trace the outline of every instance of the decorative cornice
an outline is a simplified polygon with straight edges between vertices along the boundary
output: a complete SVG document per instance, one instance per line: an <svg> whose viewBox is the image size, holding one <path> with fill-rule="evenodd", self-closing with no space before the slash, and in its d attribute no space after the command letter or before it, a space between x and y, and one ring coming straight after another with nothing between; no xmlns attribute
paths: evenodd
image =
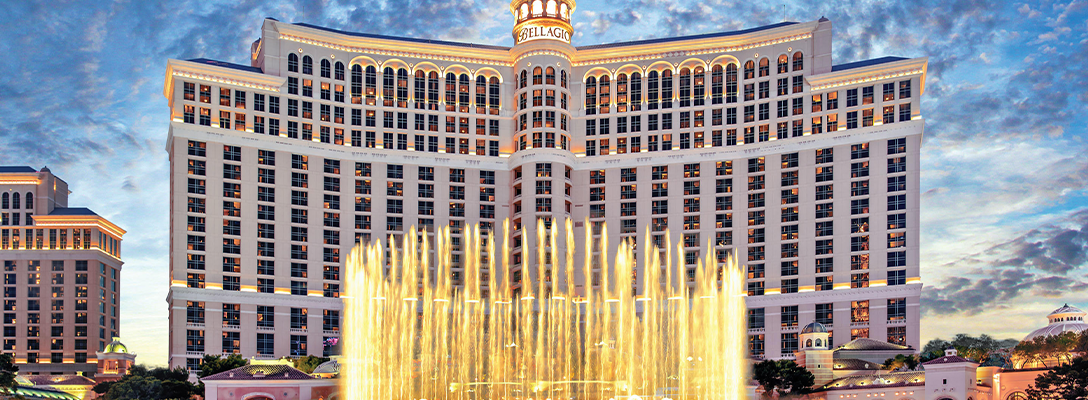
<svg viewBox="0 0 1088 400"><path fill-rule="evenodd" d="M910 68L901 70L872 74L861 77L857 77L829 82L824 84L811 86L811 91L816 91L870 82L885 79L903 77L907 76L924 74L925 68Z"/></svg>
<svg viewBox="0 0 1088 400"><path fill-rule="evenodd" d="M773 45L812 38L812 33L803 33L763 41L748 43L742 45L710 47L692 50L671 51L642 54L622 57L602 58L581 60L575 61L572 64L577 67L612 63L641 61L653 59L657 60L666 58L703 55L708 54L741 51L766 46Z"/></svg>
<svg viewBox="0 0 1088 400"><path fill-rule="evenodd" d="M560 51L554 50L534 50L522 54L516 58L515 62L511 66L524 59L528 57L540 55L556 56L565 59L569 62L571 62L571 58L565 53Z"/></svg>
<svg viewBox="0 0 1088 400"><path fill-rule="evenodd" d="M496 66L512 67L514 63L504 60L479 58L475 57L454 56L431 53L389 50L373 47L350 46L324 41L306 38L299 36L280 33L280 39L337 50L357 53L374 54L378 54L393 57L400 57L421 58L430 61L442 61L481 64Z"/></svg>
<svg viewBox="0 0 1088 400"><path fill-rule="evenodd" d="M928 57L913 58L836 71L807 77L811 91L816 91L892 78L916 75L923 75L920 91L924 91L924 76L927 70Z"/></svg>
<svg viewBox="0 0 1088 400"><path fill-rule="evenodd" d="M217 83L262 90L277 92L281 91L282 86L275 86L249 81L211 74L185 70L175 68L171 70L171 75L190 79L194 79Z"/></svg>

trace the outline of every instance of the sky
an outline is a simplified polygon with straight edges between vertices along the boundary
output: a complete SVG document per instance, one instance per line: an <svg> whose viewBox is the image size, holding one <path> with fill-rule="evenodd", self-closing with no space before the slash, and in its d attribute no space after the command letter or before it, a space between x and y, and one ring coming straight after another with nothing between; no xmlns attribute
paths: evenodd
<svg viewBox="0 0 1088 400"><path fill-rule="evenodd" d="M964 333L1018 339L1046 322L1044 315L1066 302L1088 308L1088 20L1088 0L1007 2L983 0L917 0L906 2L848 0L805 2L618 0L579 1L575 14L575 46L743 29L787 21L807 22L826 17L834 23L833 63L838 64L887 56L930 57L921 112L926 121L921 163L922 341ZM162 90L167 59L209 58L244 64L265 17L359 32L511 46L512 17L504 0L274 1L94 1L8 1L0 20L0 106L0 165L47 166L71 186L70 206L86 206L128 230L123 246L121 335L143 364L166 364L168 265L168 160L165 148L169 111Z"/></svg>

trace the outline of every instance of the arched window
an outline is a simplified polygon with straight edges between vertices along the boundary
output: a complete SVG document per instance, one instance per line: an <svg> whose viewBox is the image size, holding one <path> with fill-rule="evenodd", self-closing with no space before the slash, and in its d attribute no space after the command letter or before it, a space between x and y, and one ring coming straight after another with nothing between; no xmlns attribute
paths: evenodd
<svg viewBox="0 0 1088 400"><path fill-rule="evenodd" d="M303 60L302 67L302 73L305 74L312 75L313 73L312 68L313 70L313 62L311 57L307 55L303 57L302 62Z"/></svg>
<svg viewBox="0 0 1088 400"><path fill-rule="evenodd" d="M414 103L416 109L425 109L426 95L427 95L426 90L427 86L426 73L422 70L417 70L415 74L414 85Z"/></svg>
<svg viewBox="0 0 1088 400"><path fill-rule="evenodd" d="M397 104L398 107L407 107L408 99L408 71L404 68L399 68L397 72L397 84L396 82Z"/></svg>
<svg viewBox="0 0 1088 400"><path fill-rule="evenodd" d="M641 111L642 93L642 82L641 73L635 72L631 74L629 87L630 99L629 104L632 111Z"/></svg>
<svg viewBox="0 0 1088 400"><path fill-rule="evenodd" d="M726 73L725 77L726 87L726 103L737 103L738 79L738 69L736 64L731 63L726 66Z"/></svg>
<svg viewBox="0 0 1088 400"><path fill-rule="evenodd" d="M487 85L487 77L480 75L476 77L475 99L477 114L482 114L486 113L485 109L487 105L487 96L488 92Z"/></svg>
<svg viewBox="0 0 1088 400"><path fill-rule="evenodd" d="M705 104L705 71L703 67L700 66L695 68L693 79L693 91L694 105L701 106Z"/></svg>
<svg viewBox="0 0 1088 400"><path fill-rule="evenodd" d="M596 91L597 85L596 78L591 76L586 79L585 86L585 101L586 115L596 115Z"/></svg>
<svg viewBox="0 0 1088 400"><path fill-rule="evenodd" d="M375 66L367 66L365 74L365 81L366 85L365 87L367 100L366 105L374 105L376 104L375 100L377 91L377 76L376 78L377 71Z"/></svg>
<svg viewBox="0 0 1088 400"><path fill-rule="evenodd" d="M361 104L363 75L362 68L360 64L356 64L351 67L351 88L352 104Z"/></svg>
<svg viewBox="0 0 1088 400"><path fill-rule="evenodd" d="M815 346L818 347L822 347L822 340L818 338L815 341Z"/></svg>
<svg viewBox="0 0 1088 400"><path fill-rule="evenodd" d="M568 6L564 3L560 5L560 16L565 20L569 20L569 11Z"/></svg>
<svg viewBox="0 0 1088 400"><path fill-rule="evenodd" d="M13 193L12 196L12 209L20 209L21 205L21 197L19 193Z"/></svg>
<svg viewBox="0 0 1088 400"><path fill-rule="evenodd" d="M10 198L8 193L3 193L0 197L0 209L8 209L9 207L9 202Z"/></svg>
<svg viewBox="0 0 1088 400"><path fill-rule="evenodd" d="M561 87L566 88L567 88L568 82L568 78L567 74L564 69L560 71L561 83Z"/></svg>
<svg viewBox="0 0 1088 400"><path fill-rule="evenodd" d="M611 100L610 93L610 80L608 76L604 75L599 78L598 85L599 112L602 114L607 114L610 110L610 104Z"/></svg>
<svg viewBox="0 0 1088 400"><path fill-rule="evenodd" d="M654 110L658 109L660 92L659 94L659 71L652 71L648 73L647 86L647 101L649 110Z"/></svg>
<svg viewBox="0 0 1088 400"><path fill-rule="evenodd" d="M799 71L803 70L804 66L803 56L802 52L796 52L793 56L793 71Z"/></svg>
<svg viewBox="0 0 1088 400"><path fill-rule="evenodd" d="M789 72L789 61L788 56L783 54L778 58L777 69L777 73L785 73Z"/></svg>
<svg viewBox="0 0 1088 400"><path fill-rule="evenodd" d="M759 77L765 77L769 76L769 59L765 57L760 60L759 65Z"/></svg>
<svg viewBox="0 0 1088 400"><path fill-rule="evenodd" d="M320 69L321 67L320 73L322 78L331 78L331 65L330 60L322 59L320 65Z"/></svg>
<svg viewBox="0 0 1088 400"><path fill-rule="evenodd" d="M439 75L437 71L433 71L428 74L427 87L428 93L427 97L428 105L428 109L433 110L438 110L439 98L440 100L439 91Z"/></svg>
<svg viewBox="0 0 1088 400"><path fill-rule="evenodd" d="M555 83L555 69L552 67L548 67L545 71L545 83L549 85L554 85Z"/></svg>
<svg viewBox="0 0 1088 400"><path fill-rule="evenodd" d="M33 201L33 193L29 192L27 192L25 196L25 209L29 210L34 208Z"/></svg>
<svg viewBox="0 0 1088 400"><path fill-rule="evenodd" d="M679 87L679 91L680 107L687 107L691 105L691 72L687 67L680 70Z"/></svg>
<svg viewBox="0 0 1088 400"><path fill-rule="evenodd" d="M671 70L665 69L667 70L662 71L661 80L661 98L662 108L672 108L673 90L673 74Z"/></svg>
<svg viewBox="0 0 1088 400"><path fill-rule="evenodd" d="M499 79L496 77L491 77L489 81L489 100L488 104L490 109L490 114L494 115L498 115L500 107L500 88Z"/></svg>
<svg viewBox="0 0 1088 400"><path fill-rule="evenodd" d="M538 17L542 15L543 13L543 2L540 0L534 0L532 4L532 16L534 17Z"/></svg>
<svg viewBox="0 0 1088 400"><path fill-rule="evenodd" d="M451 72L446 74L445 83L445 95L446 111L456 111L457 89L456 74Z"/></svg>
<svg viewBox="0 0 1088 400"><path fill-rule="evenodd" d="M527 3L525 3L521 5L520 12L520 20L524 20L530 17L529 8Z"/></svg>
<svg viewBox="0 0 1088 400"><path fill-rule="evenodd" d="M618 112L622 113L628 111L628 76L622 73L618 75L616 84L617 90L616 103Z"/></svg>
<svg viewBox="0 0 1088 400"><path fill-rule="evenodd" d="M299 60L297 55L294 53L290 53L288 57L288 65L287 67L289 72L298 72L298 64Z"/></svg>
<svg viewBox="0 0 1088 400"><path fill-rule="evenodd" d="M805 346L806 348L810 348L813 346L813 342L812 339L808 339L807 341L806 339Z"/></svg>
<svg viewBox="0 0 1088 400"><path fill-rule="evenodd" d="M542 70L540 67L536 67L533 71L533 84L536 85L541 85L543 82Z"/></svg>
<svg viewBox="0 0 1088 400"><path fill-rule="evenodd" d="M550 16L557 16L557 9L555 0L548 0L546 7L546 14Z"/></svg>
<svg viewBox="0 0 1088 400"><path fill-rule="evenodd" d="M723 69L721 65L714 65L712 68L712 82L711 87L712 97L712 104L721 104L723 101L723 79L724 81Z"/></svg>
<svg viewBox="0 0 1088 400"><path fill-rule="evenodd" d="M468 112L468 107L470 103L470 91L469 87L471 82L470 77L466 74L461 74L459 78L459 85L458 89L459 93L459 106L463 107L460 112Z"/></svg>
<svg viewBox="0 0 1088 400"><path fill-rule="evenodd" d="M519 83L519 88L523 88L527 87L527 71L523 70L521 73Z"/></svg>
<svg viewBox="0 0 1088 400"><path fill-rule="evenodd" d="M1014 392L1007 397L1006 400L1028 400L1028 398L1024 392Z"/></svg>
<svg viewBox="0 0 1088 400"><path fill-rule="evenodd" d="M744 79L755 79L755 63L749 59L744 65Z"/></svg>
<svg viewBox="0 0 1088 400"><path fill-rule="evenodd" d="M334 75L335 79L340 80L345 80L345 67L343 63L338 61L334 66Z"/></svg>
<svg viewBox="0 0 1088 400"><path fill-rule="evenodd" d="M393 105L395 93L395 71L389 67L383 68L383 105L388 107Z"/></svg>

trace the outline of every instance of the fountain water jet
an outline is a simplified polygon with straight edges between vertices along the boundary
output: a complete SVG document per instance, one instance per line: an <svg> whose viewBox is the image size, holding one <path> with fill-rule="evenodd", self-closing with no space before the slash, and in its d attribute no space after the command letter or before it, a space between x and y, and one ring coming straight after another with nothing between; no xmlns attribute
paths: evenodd
<svg viewBox="0 0 1088 400"><path fill-rule="evenodd" d="M442 228L435 235L433 259L427 235L405 234L400 243L358 245L347 259L343 353L340 380L340 395L347 399L411 400L526 399L531 400L661 398L684 399L746 399L747 363L743 269L731 257L720 265L713 247L707 242L705 260L700 260L694 274L673 274L687 269L679 242L674 260L672 250L646 246L644 252L645 267L641 292L635 288L635 247L629 240L620 243L611 267L605 250L600 252L600 286L580 292L575 284L574 233L570 219L562 225L566 251L561 263L558 252L559 226L546 231L541 221L536 232L536 280L522 285L523 294L511 290L510 224L503 222L503 247L496 248L493 234L484 234L475 226L464 231L464 278L464 286L455 288L451 279L453 263L450 229ZM594 272L593 256L586 256L580 272L583 282L590 282ZM593 234L586 222L586 254L594 252ZM607 239L600 239L598 249L608 250ZM600 237L608 238L606 226ZM647 232L644 243L651 243Z"/></svg>

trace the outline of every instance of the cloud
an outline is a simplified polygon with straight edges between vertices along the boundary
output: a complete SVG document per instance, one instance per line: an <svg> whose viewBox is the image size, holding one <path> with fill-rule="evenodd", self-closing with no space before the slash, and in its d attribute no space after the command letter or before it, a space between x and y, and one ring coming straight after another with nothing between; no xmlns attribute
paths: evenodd
<svg viewBox="0 0 1088 400"><path fill-rule="evenodd" d="M1083 298L1088 297L1086 277L1088 273L1088 208L1066 215L1062 224L1052 224L1033 229L1014 239L939 267L957 271L957 276L944 279L939 286L931 286L923 289L922 302L923 312L928 315L952 315L961 314L970 316L989 311L1026 296L1050 298L1074 295Z"/></svg>

